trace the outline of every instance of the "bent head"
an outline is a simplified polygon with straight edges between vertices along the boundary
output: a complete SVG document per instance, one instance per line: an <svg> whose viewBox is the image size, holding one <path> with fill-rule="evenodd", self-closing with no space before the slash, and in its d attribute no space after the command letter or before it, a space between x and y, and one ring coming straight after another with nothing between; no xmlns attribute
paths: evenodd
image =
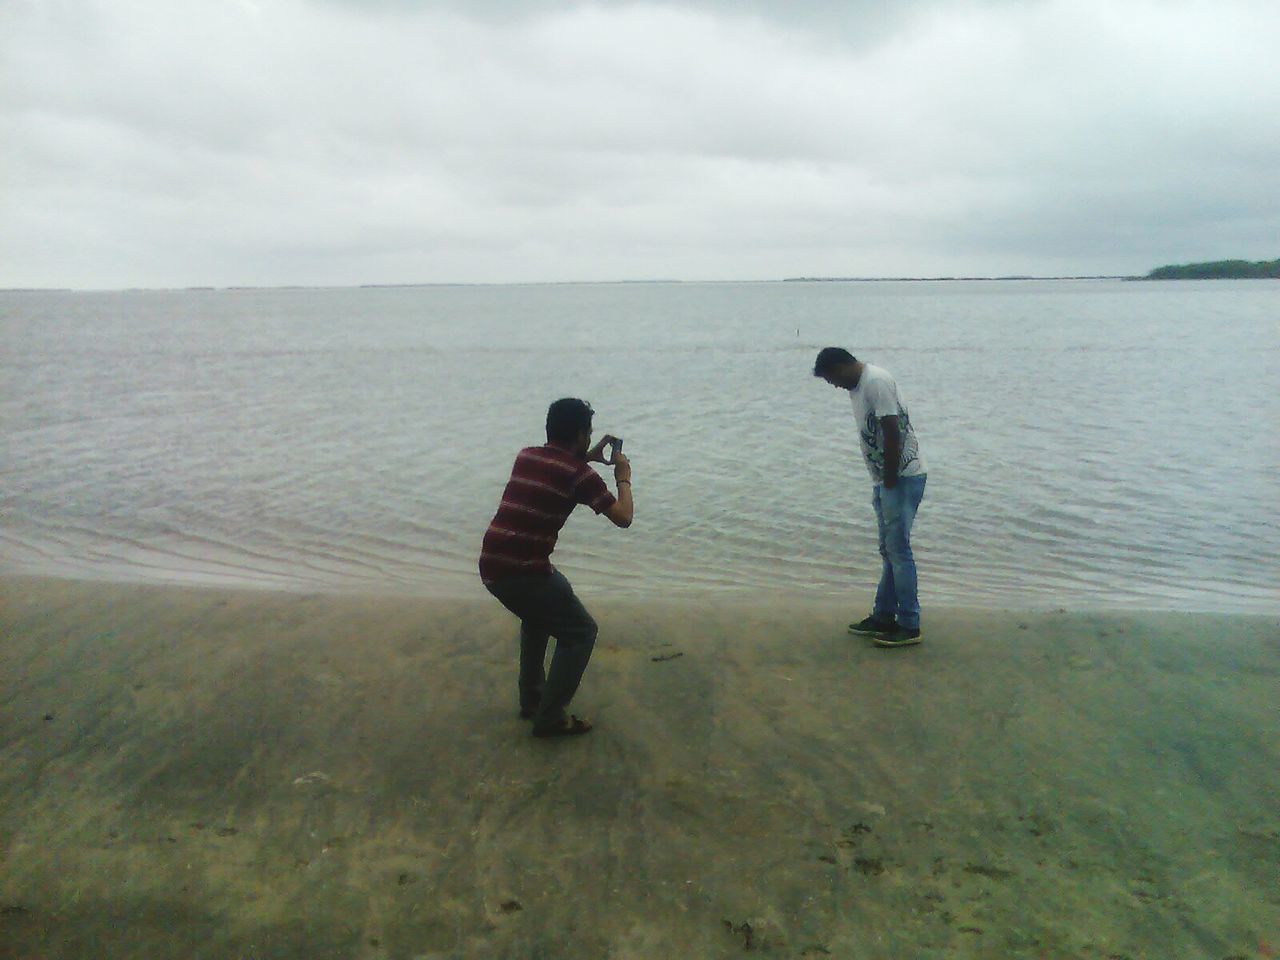
<svg viewBox="0 0 1280 960"><path fill-rule="evenodd" d="M842 389L852 389L857 386L862 366L850 352L840 347L826 347L821 350L816 359L813 371L814 376L824 380L834 387Z"/></svg>
<svg viewBox="0 0 1280 960"><path fill-rule="evenodd" d="M548 444L565 448L585 458L589 449L594 411L588 402L575 398L562 398L552 403L548 409L546 423L546 435Z"/></svg>

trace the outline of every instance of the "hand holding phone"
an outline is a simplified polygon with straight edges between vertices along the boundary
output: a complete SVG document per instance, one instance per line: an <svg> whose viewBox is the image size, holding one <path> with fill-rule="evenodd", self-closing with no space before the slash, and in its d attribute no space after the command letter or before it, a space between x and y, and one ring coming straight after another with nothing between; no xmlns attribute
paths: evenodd
<svg viewBox="0 0 1280 960"><path fill-rule="evenodd" d="M614 467L615 482L625 482L629 483L631 479L631 468L628 458L624 455L619 450L611 461Z"/></svg>
<svg viewBox="0 0 1280 960"><path fill-rule="evenodd" d="M618 437L609 437L608 451L607 458L603 461L605 464L612 465L617 463L618 458L622 451L623 443L623 439Z"/></svg>
<svg viewBox="0 0 1280 960"><path fill-rule="evenodd" d="M587 460L591 462L596 462L611 465L615 462L617 454L621 451L622 440L610 434L606 434L588 451Z"/></svg>

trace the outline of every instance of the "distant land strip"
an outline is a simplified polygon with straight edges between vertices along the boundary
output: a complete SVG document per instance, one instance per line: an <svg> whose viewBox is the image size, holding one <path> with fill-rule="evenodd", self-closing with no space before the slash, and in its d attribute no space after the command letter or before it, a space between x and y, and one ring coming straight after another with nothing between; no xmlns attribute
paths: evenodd
<svg viewBox="0 0 1280 960"><path fill-rule="evenodd" d="M1227 260L1163 266L1154 269L1141 279L1154 280L1181 279L1275 279L1280 278L1280 259L1268 261Z"/></svg>
<svg viewBox="0 0 1280 960"><path fill-rule="evenodd" d="M1236 259L1156 267L1144 276L1114 275L1035 276L1030 275L901 277L829 277L821 276L784 278L784 282L908 282L985 281L1072 280L1125 280L1130 281L1184 279L1280 279L1280 259L1254 262Z"/></svg>

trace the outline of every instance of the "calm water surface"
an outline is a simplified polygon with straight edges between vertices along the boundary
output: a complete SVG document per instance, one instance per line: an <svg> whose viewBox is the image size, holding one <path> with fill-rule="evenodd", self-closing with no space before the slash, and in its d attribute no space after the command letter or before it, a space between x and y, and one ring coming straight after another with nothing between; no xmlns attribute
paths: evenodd
<svg viewBox="0 0 1280 960"><path fill-rule="evenodd" d="M915 535L924 604L1156 608L1259 612L1279 610L1280 284L1269 282L1030 282L666 284L88 293L0 293L1 571L126 579L451 594L478 593L474 558L518 447L541 440L546 403L565 394L592 400L598 429L623 435L634 466L638 522L627 532L580 510L563 532L556 560L583 591L650 597L684 592L849 595L855 613L867 604L878 569L870 492L846 398L809 374L816 349L835 343L894 372L908 399L931 472Z"/></svg>

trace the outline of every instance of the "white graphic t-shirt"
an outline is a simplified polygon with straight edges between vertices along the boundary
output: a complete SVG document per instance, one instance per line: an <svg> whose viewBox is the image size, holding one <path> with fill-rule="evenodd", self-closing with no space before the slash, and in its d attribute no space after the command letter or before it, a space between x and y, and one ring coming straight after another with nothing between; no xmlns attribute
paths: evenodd
<svg viewBox="0 0 1280 960"><path fill-rule="evenodd" d="M849 391L856 423L859 431L860 445L864 460L874 483L879 484L883 482L884 438L880 417L897 416L901 435L901 455L898 475L902 477L924 475L926 467L904 400L894 379L888 371L870 364L865 364L857 387Z"/></svg>

